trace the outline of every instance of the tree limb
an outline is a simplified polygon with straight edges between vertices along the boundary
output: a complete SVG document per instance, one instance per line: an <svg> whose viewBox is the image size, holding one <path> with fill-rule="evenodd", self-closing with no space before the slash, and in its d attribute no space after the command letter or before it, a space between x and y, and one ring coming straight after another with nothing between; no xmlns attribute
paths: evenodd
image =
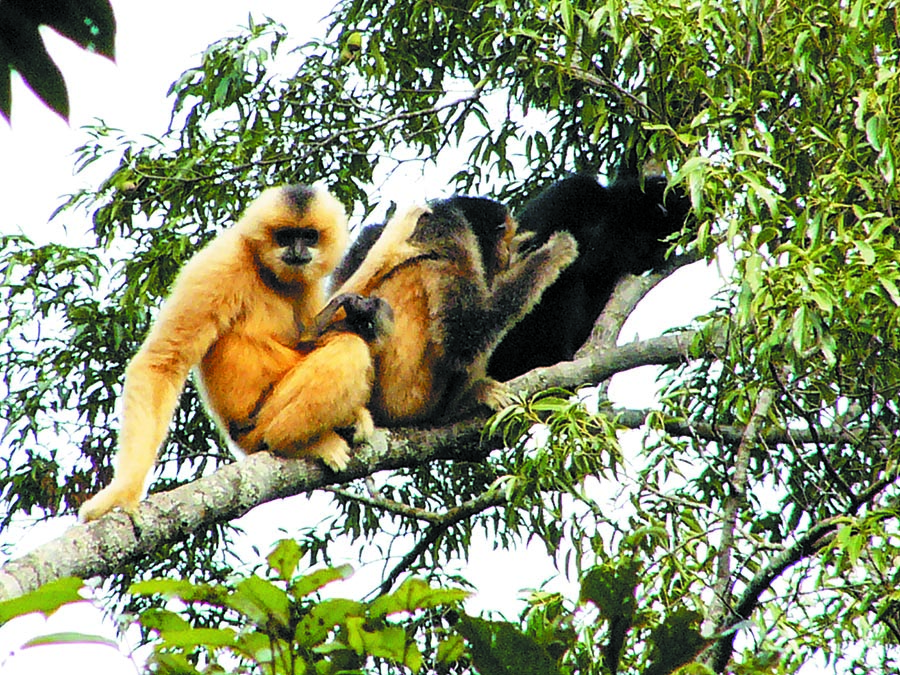
<svg viewBox="0 0 900 675"><path fill-rule="evenodd" d="M718 633L727 622L733 581L731 561L734 544L734 538L740 507L745 501L751 447L758 441L758 431L774 403L775 393L773 389L764 389L759 394L756 404L745 429L735 455L733 474L729 481L729 492L723 501L722 532L716 556L716 568L713 601L707 618L716 628ZM718 669L714 666L715 672L722 672L724 668Z"/></svg>
<svg viewBox="0 0 900 675"><path fill-rule="evenodd" d="M761 570L750 581L727 617L724 616L718 632L723 634L711 648L710 665L715 672L724 672L731 658L735 634L732 628L747 620L759 604L761 595L767 590L778 577L795 564L819 551L830 543L842 517L827 519L812 527L799 539L776 556Z"/></svg>
<svg viewBox="0 0 900 675"><path fill-rule="evenodd" d="M10 599L33 590L50 581L69 576L84 578L108 575L162 545L183 539L190 533L238 518L259 504L335 484L341 484L370 475L375 472L413 466L437 460L480 461L496 446L482 440L482 428L487 418L482 415L434 429L409 429L379 430L369 445L358 448L348 469L337 474L312 461L279 459L267 453L259 453L236 463L219 468L215 473L165 493L153 494L131 515L118 511L87 525L74 525L63 536L0 568L0 600ZM517 391L527 395L552 387L575 388L585 383L596 383L614 374L640 365L661 364L683 360L694 334L690 332L634 343L529 373L511 382Z"/></svg>
<svg viewBox="0 0 900 675"><path fill-rule="evenodd" d="M808 428L801 429L767 430L759 434L759 440L767 445L790 444L808 444L820 442L849 444L856 445L863 442L861 436L841 426L836 425L819 430L814 433ZM740 443L745 433L745 428L731 425L716 425L679 419L668 419L663 424L663 430L673 436L690 437L713 442ZM618 423L630 429L640 429L646 422L648 417L656 412L652 410L614 409L612 413ZM863 495L865 501L871 498Z"/></svg>

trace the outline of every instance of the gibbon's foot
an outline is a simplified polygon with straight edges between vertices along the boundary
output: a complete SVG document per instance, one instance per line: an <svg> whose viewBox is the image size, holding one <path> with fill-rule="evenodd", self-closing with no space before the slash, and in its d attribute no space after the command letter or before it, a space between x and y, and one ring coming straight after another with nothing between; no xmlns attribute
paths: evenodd
<svg viewBox="0 0 900 675"><path fill-rule="evenodd" d="M96 520L115 508L119 507L132 514L137 508L142 497L142 490L118 483L114 480L111 484L102 490L96 495L85 502L79 509L79 521L86 523Z"/></svg>
<svg viewBox="0 0 900 675"><path fill-rule="evenodd" d="M335 432L331 432L324 435L318 440L310 445L304 450L303 454L314 457L318 457L328 466L335 471L343 471L347 466L350 459L350 447L344 439Z"/></svg>
<svg viewBox="0 0 900 675"><path fill-rule="evenodd" d="M509 406L514 402L514 398L512 390L505 384L488 378L477 381L473 388L473 393L476 401L480 404L486 406L495 412L499 411Z"/></svg>

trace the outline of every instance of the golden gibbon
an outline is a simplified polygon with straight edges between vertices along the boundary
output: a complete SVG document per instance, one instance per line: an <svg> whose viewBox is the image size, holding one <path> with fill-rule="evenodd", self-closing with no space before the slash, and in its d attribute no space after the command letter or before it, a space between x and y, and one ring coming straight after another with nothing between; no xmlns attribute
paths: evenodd
<svg viewBox="0 0 900 675"><path fill-rule="evenodd" d="M325 279L338 263L349 239L345 209L325 188L288 186L265 190L237 222L197 253L183 268L142 345L127 367L122 399L119 450L113 482L81 506L80 518L92 521L117 506L130 511L138 505L190 370L196 366L202 397L213 418L241 450L252 453L266 448L279 455L318 457L337 470L346 466L348 445L334 430L357 425L363 435L372 431L371 417L365 407L370 394L372 361L366 340L351 331L327 330L315 322L325 303ZM302 345L304 333L318 330L323 334L311 344Z"/></svg>
<svg viewBox="0 0 900 675"><path fill-rule="evenodd" d="M337 272L338 294L354 293L386 299L394 314L394 332L375 349L376 377L369 408L377 425L392 426L439 422L455 418L481 404L497 410L509 402L508 389L485 374L492 351L510 328L536 304L542 293L577 256L575 239L566 232L556 233L529 255L511 256L515 226L504 206L485 198L455 197L423 207L413 207L395 216L377 233L361 233L362 243L350 251Z"/></svg>

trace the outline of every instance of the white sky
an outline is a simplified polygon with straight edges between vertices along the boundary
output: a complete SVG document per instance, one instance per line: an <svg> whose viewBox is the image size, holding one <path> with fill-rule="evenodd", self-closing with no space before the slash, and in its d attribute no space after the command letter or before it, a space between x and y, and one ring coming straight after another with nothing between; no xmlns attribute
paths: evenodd
<svg viewBox="0 0 900 675"><path fill-rule="evenodd" d="M208 44L247 23L248 7L256 18L269 16L285 24L297 41L325 31L317 21L329 8L331 0L241 0L191 1L159 0L154 3L112 0L118 26L116 63L85 52L52 33L47 34L48 47L62 69L69 90L71 113L69 124L42 105L14 75L12 125L0 122L0 232L22 232L39 241L54 240L76 244L88 228L69 216L66 223L47 224L48 215L61 203L61 196L85 185L95 185L104 168L91 177L73 177L73 151L86 138L79 128L98 118L131 134L164 132L171 103L165 96L168 87ZM59 631L95 632L114 638L114 627L100 622L100 611L88 604L63 610L48 620L33 615L0 628L0 671L5 675L31 675L63 668L70 675L108 675L139 672L139 667L127 657L135 639L123 643L121 651L97 646L19 648L32 636ZM649 337L707 310L715 279L702 265L695 265L655 292L656 300L640 308L622 337ZM469 608L473 611L514 601L523 585L538 585L554 572L550 563L537 547L532 551L492 554L489 563L469 567L465 573L483 589ZM647 390L652 381L645 370L629 380L619 379L614 389L622 405L648 406ZM61 533L75 518L60 520L27 533L20 544L20 554ZM277 523L285 505L276 502L254 511L255 523ZM372 584L350 582L336 591L351 598L356 591L367 592ZM407 198L435 197L442 186L411 196L408 175L403 181ZM270 526L258 548L264 552L278 535L276 526ZM517 575L509 570L522 570L526 559L527 574ZM380 563L373 560L373 569L380 571Z"/></svg>

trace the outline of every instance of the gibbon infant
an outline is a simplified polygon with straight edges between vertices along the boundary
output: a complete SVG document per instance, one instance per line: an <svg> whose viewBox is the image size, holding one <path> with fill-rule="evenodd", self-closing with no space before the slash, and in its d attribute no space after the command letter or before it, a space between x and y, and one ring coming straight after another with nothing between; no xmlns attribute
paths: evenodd
<svg viewBox="0 0 900 675"><path fill-rule="evenodd" d="M300 186L269 188L254 201L235 225L220 234L184 266L146 339L126 370L116 471L111 484L81 506L80 516L83 521L94 520L115 507L136 508L190 370L196 366L203 399L217 423L246 453L267 449L282 456L318 456L334 468L343 468L348 460L348 444L333 429L357 425L363 434L371 432L371 419L365 407L371 389L371 356L365 340L352 332L324 331L314 345L300 346L304 331L313 331L325 298L324 280L337 264L348 240L347 219L342 205L325 189Z"/></svg>
<svg viewBox="0 0 900 675"><path fill-rule="evenodd" d="M487 362L494 348L513 324L533 307L543 291L578 254L574 237L559 232L530 254L511 260L509 247L516 229L505 208L489 199L457 197L402 212L387 223L364 257L352 251L336 276L343 282L337 293L356 293L385 299L394 311L394 331L375 351L376 377L369 408L379 426L398 426L452 419L479 403L496 409L508 403L508 391L486 375Z"/></svg>

